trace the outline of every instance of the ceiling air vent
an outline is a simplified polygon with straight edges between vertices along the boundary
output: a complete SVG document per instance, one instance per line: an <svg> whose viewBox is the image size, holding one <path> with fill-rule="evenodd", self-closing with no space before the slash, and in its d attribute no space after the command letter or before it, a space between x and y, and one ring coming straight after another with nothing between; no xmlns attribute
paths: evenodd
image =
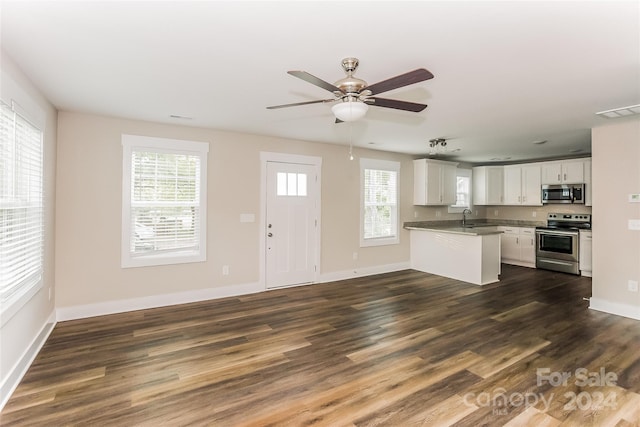
<svg viewBox="0 0 640 427"><path fill-rule="evenodd" d="M595 114L602 117L609 118L618 118L632 115L636 114L640 114L640 104L635 105L598 112Z"/></svg>

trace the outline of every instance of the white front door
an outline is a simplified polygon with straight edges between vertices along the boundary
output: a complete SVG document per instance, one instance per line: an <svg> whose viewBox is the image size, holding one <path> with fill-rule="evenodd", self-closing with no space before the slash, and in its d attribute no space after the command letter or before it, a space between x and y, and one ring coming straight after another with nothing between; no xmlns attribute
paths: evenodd
<svg viewBox="0 0 640 427"><path fill-rule="evenodd" d="M315 165L268 161L266 181L266 238L266 288L274 288L314 282L316 268L317 220L318 186L316 180L316 169Z"/></svg>

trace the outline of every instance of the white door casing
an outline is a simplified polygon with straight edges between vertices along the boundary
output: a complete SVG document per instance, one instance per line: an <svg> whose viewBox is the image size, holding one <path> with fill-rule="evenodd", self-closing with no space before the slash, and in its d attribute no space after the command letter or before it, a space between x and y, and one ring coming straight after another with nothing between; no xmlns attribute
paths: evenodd
<svg viewBox="0 0 640 427"><path fill-rule="evenodd" d="M263 184L262 223L261 278L267 289L306 284L316 281L319 269L320 183L319 179L321 159L312 157L287 155L274 153L262 153Z"/></svg>

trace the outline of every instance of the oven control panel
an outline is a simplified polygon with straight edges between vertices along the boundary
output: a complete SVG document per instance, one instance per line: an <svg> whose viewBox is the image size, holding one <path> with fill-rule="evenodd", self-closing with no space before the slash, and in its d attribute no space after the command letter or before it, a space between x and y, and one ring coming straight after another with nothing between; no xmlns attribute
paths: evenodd
<svg viewBox="0 0 640 427"><path fill-rule="evenodd" d="M547 214L547 219L558 221L574 221L587 222L591 222L591 214L574 214L552 213Z"/></svg>

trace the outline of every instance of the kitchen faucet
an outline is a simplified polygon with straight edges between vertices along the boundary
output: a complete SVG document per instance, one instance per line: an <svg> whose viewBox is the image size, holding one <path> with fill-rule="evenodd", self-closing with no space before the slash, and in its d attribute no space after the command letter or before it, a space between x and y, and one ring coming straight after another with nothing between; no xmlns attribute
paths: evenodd
<svg viewBox="0 0 640 427"><path fill-rule="evenodd" d="M462 225L464 228L466 225L466 216L467 214L471 214L473 212L470 210L471 209L465 208L462 213L463 214Z"/></svg>

